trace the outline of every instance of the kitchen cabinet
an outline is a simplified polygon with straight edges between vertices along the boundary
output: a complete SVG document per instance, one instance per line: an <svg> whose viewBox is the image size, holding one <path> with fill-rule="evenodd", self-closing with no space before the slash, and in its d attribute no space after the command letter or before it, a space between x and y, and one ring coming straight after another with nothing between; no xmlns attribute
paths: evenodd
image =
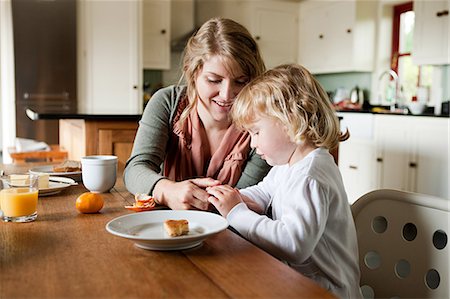
<svg viewBox="0 0 450 299"><path fill-rule="evenodd" d="M367 140L351 140L351 138L347 141L340 143L339 156L339 167L347 194L348 200L351 205L354 202L360 197L369 191L376 189L375 174L375 149L373 141Z"/></svg>
<svg viewBox="0 0 450 299"><path fill-rule="evenodd" d="M412 58L414 63L420 65L436 65L449 64L450 62L449 42L450 38L449 21L450 0L438 1L421 1L414 1L414 5L413 8L415 13L414 36Z"/></svg>
<svg viewBox="0 0 450 299"><path fill-rule="evenodd" d="M263 58L267 68L272 68L281 64L297 62L298 19L298 10L297 3L268 1L250 1L251 23L248 27L259 45Z"/></svg>
<svg viewBox="0 0 450 299"><path fill-rule="evenodd" d="M450 122L449 118L417 117L382 115L377 115L375 127L377 164L377 188L391 188L433 195L449 199L449 130Z"/></svg>
<svg viewBox="0 0 450 299"><path fill-rule="evenodd" d="M171 24L170 26L171 18L171 1L153 0L143 0L143 26L142 30L143 34L143 65L144 69L155 69L166 70L170 69L170 38Z"/></svg>
<svg viewBox="0 0 450 299"><path fill-rule="evenodd" d="M126 161L130 156L135 136L138 126L138 120L122 119L62 119L59 121L60 131L60 146L67 150L70 159L79 161L83 156L92 155L114 155L118 157L118 168L119 172L123 171Z"/></svg>
<svg viewBox="0 0 450 299"><path fill-rule="evenodd" d="M339 167L347 194L349 203L352 203L367 192L376 189L376 177L375 172L376 168L375 157L375 142L373 134L374 128L374 115L365 113L340 113L339 115L343 117L340 123L341 127L341 131L349 130L350 135L349 139L339 144Z"/></svg>
<svg viewBox="0 0 450 299"><path fill-rule="evenodd" d="M263 58L267 68L272 68L284 63L294 63L297 61L298 29L298 3L290 1L254 1L250 0L244 1L231 0L227 1L222 1L219 6L216 1L197 1L198 14L197 17L201 24L210 18L219 15L226 18L230 18L240 23L246 27L258 43Z"/></svg>
<svg viewBox="0 0 450 299"><path fill-rule="evenodd" d="M351 1L312 1L308 0L299 3L299 35L298 62L308 68L314 74L326 73L360 71L368 72L373 71L375 45L376 15L376 1L355 0Z"/></svg>
<svg viewBox="0 0 450 299"><path fill-rule="evenodd" d="M362 195L375 189L387 188L428 194L449 199L449 135L450 119L443 117L430 117L357 113L339 113L343 118L341 122L341 130L349 129L350 139L339 144L339 166L347 193L349 202L352 203Z"/></svg>
<svg viewBox="0 0 450 299"><path fill-rule="evenodd" d="M78 104L81 109L93 112L123 113L136 110L142 107L142 60L140 55L141 39L141 1L77 1L78 7L78 78Z"/></svg>

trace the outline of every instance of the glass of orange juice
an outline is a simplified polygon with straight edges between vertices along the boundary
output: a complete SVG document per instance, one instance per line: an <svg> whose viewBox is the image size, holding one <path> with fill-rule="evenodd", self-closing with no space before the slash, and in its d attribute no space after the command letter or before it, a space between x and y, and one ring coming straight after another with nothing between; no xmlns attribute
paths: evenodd
<svg viewBox="0 0 450 299"><path fill-rule="evenodd" d="M38 175L28 174L26 175L18 175L2 176L0 184L0 208L2 212L1 219L5 222L28 222L33 221L37 218L38 188Z"/></svg>

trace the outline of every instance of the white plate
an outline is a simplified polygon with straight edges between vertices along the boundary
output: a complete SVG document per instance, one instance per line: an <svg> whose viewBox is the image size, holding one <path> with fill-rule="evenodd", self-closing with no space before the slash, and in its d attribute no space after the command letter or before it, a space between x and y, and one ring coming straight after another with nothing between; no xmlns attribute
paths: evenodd
<svg viewBox="0 0 450 299"><path fill-rule="evenodd" d="M71 184L59 182L51 182L50 180L49 184L49 188L40 188L39 191L39 196L47 196L56 194L67 188L71 186Z"/></svg>
<svg viewBox="0 0 450 299"><path fill-rule="evenodd" d="M51 165L48 165L44 166L35 167L29 170L29 172L33 174L40 173L47 173L52 176L58 176L71 178L76 181L81 181L81 176L82 172L81 171L73 172L54 172L53 170L53 166Z"/></svg>
<svg viewBox="0 0 450 299"><path fill-rule="evenodd" d="M191 248L199 245L209 236L225 230L228 226L226 219L219 215L211 212L195 211L163 210L142 212L117 217L106 224L106 230L111 234L134 241L136 246L144 249L157 250L179 250ZM175 219L173 220L186 219L189 223L189 234L176 237L171 237L166 233L163 225L164 221L169 219Z"/></svg>

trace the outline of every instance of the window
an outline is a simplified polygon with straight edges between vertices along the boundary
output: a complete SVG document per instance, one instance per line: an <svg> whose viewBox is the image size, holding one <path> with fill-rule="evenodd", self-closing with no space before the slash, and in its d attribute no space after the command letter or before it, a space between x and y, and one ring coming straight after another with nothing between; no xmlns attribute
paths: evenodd
<svg viewBox="0 0 450 299"><path fill-rule="evenodd" d="M418 66L413 64L411 54L413 43L414 20L415 16L412 2L408 2L400 5L394 6L393 29L391 68L398 74L401 87L404 97L407 102L417 95L418 87L426 87L420 90L428 90L431 86L432 70L432 66Z"/></svg>

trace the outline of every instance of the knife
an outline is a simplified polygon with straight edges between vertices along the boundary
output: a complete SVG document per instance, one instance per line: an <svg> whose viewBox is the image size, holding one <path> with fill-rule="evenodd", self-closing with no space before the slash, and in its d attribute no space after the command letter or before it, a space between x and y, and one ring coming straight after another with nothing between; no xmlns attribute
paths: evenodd
<svg viewBox="0 0 450 299"><path fill-rule="evenodd" d="M49 179L49 181L63 183L71 185L78 185L78 183L73 180L74 179L64 177L50 176Z"/></svg>

